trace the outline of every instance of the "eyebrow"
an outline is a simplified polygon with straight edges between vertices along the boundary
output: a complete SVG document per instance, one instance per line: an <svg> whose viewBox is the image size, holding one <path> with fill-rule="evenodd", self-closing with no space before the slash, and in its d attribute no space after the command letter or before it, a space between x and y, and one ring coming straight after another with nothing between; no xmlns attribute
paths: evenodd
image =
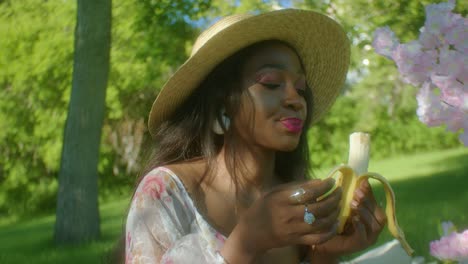
<svg viewBox="0 0 468 264"><path fill-rule="evenodd" d="M290 70L283 64L263 64L263 65L259 67L256 71L259 71L263 69L269 69L267 68L278 69L288 71ZM298 74L303 75L304 73L301 68L300 70L294 73Z"/></svg>

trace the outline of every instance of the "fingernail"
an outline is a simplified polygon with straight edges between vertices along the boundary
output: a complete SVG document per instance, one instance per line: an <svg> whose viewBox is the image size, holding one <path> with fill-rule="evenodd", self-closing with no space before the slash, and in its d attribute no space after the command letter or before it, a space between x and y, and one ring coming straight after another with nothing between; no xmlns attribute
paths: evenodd
<svg viewBox="0 0 468 264"><path fill-rule="evenodd" d="M352 200L351 205L351 206L353 209L357 209L358 205L358 202L354 200Z"/></svg>
<svg viewBox="0 0 468 264"><path fill-rule="evenodd" d="M293 192L289 197L292 202L302 203L303 201L304 195L306 194L306 190L302 189L304 188L299 188L294 191Z"/></svg>

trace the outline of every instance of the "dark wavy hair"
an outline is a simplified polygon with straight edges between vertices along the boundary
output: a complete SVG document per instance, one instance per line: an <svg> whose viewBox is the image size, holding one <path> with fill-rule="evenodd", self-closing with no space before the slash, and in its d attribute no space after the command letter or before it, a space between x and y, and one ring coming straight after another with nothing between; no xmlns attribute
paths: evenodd
<svg viewBox="0 0 468 264"><path fill-rule="evenodd" d="M241 96L244 92L239 84L242 69L246 60L261 46L273 42L280 42L275 40L269 40L256 43L241 50L226 59L215 68L183 104L177 108L170 118L162 122L154 138L154 145L150 157L137 182L136 187L148 172L159 166L184 162L199 158L205 159L208 166L201 181L216 168L216 157L224 144L226 165L233 179L237 194L242 187L238 177L247 169L239 153L245 148L249 148L249 144L244 144L235 127L227 129L223 126L224 135L217 135L211 130L216 119L222 125L221 112L224 108L227 115L232 118L239 112ZM312 95L311 89L306 89L305 96L308 111L304 126L305 130L301 135L297 149L289 152L277 152L275 163L275 172L283 183L301 179L305 179L308 175L310 161L307 138L307 130L311 123ZM122 263L125 258L125 235L123 235L113 253L109 255L107 261L113 263Z"/></svg>

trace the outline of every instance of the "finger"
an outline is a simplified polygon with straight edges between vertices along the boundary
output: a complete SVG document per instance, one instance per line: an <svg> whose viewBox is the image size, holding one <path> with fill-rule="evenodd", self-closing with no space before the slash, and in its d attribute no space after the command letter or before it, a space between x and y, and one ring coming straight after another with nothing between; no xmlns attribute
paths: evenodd
<svg viewBox="0 0 468 264"><path fill-rule="evenodd" d="M353 227L355 231L355 235L356 235L359 241L361 241L361 243L367 240L367 231L365 225L362 223L361 222L359 215L354 215L351 220Z"/></svg>
<svg viewBox="0 0 468 264"><path fill-rule="evenodd" d="M359 207L357 211L360 219L366 228L367 234L370 236L367 238L370 238L372 243L374 243L376 238L378 237L378 235L383 228L383 226L378 222L377 222L372 213L366 208L362 206L360 207Z"/></svg>
<svg viewBox="0 0 468 264"><path fill-rule="evenodd" d="M373 221L377 222L380 226L384 226L386 223L386 215L383 209L374 204L370 202L366 199L360 203L356 202L353 203L353 209L356 209L361 207L366 209L370 213L372 218L373 218ZM354 205L357 203L357 206Z"/></svg>
<svg viewBox="0 0 468 264"><path fill-rule="evenodd" d="M302 204L314 201L319 197L329 191L334 186L335 182L334 178L329 178L325 180L311 180L296 187L295 189L287 191L287 196L288 194L290 204L294 205L298 204Z"/></svg>
<svg viewBox="0 0 468 264"><path fill-rule="evenodd" d="M382 226L386 225L387 219L386 214L384 209L380 206L379 206L373 193L373 191L368 181L365 181L364 185L363 183L364 193L368 192L366 193L370 194L365 196L368 197L368 201L365 204L369 209L372 213L377 222Z"/></svg>
<svg viewBox="0 0 468 264"><path fill-rule="evenodd" d="M384 212L383 208L376 206L374 210L373 215L377 222L383 227L387 222L387 217L385 211Z"/></svg>
<svg viewBox="0 0 468 264"><path fill-rule="evenodd" d="M325 198L325 199L318 202L314 202L307 205L309 210L313 212L316 216L321 217L325 217L333 213L338 210L339 212L339 207L342 196L342 189L340 188L335 189L332 194Z"/></svg>
<svg viewBox="0 0 468 264"><path fill-rule="evenodd" d="M336 224L332 226L332 228L328 231L323 233L315 234L307 234L300 237L298 239L296 243L297 244L310 245L314 245L321 244L329 240L334 237L337 233L338 225Z"/></svg>
<svg viewBox="0 0 468 264"><path fill-rule="evenodd" d="M302 233L320 232L321 230L329 228L337 222L337 218L340 212L339 202L340 204L342 189L338 188L326 199L319 202L313 204L303 205L289 206L292 208L291 213L295 216L293 222L299 229L301 234ZM305 222L305 218L306 208L308 213L312 213L315 219L313 224L309 224Z"/></svg>
<svg viewBox="0 0 468 264"><path fill-rule="evenodd" d="M364 194L364 193L361 189L357 188L354 193L353 201L351 205L353 207L352 208L356 209L361 206L372 212L374 211L377 206L375 200L372 199L367 196L369 195Z"/></svg>
<svg viewBox="0 0 468 264"><path fill-rule="evenodd" d="M363 201L366 199L368 199L370 201L375 201L375 197L371 188L370 185L367 180L365 180L360 183L360 185L356 189L354 193L354 197L353 198L359 202ZM374 208L368 208L371 210Z"/></svg>
<svg viewBox="0 0 468 264"><path fill-rule="evenodd" d="M337 211L332 214L328 215L327 217L321 218L316 219L312 224L305 223L305 221L298 222L295 226L297 227L298 233L305 235L307 234L318 233L322 233L333 228L333 226L337 224L337 218L339 214L339 211Z"/></svg>
<svg viewBox="0 0 468 264"><path fill-rule="evenodd" d="M286 205L290 211L290 216L293 215L295 222L304 222L303 216L304 217L305 208L314 215L317 219L327 217L332 214L336 214L340 210L339 206L341 199L342 192L341 188L337 188L330 196L325 199L315 203L304 205L303 204L291 206L292 205Z"/></svg>
<svg viewBox="0 0 468 264"><path fill-rule="evenodd" d="M359 187L355 191L354 196L355 202L353 204L355 209L357 206L361 205L365 207L369 210L376 221L381 225L385 225L386 221L386 217L385 213L383 209L377 205L377 202L374 195L371 187L368 181L363 181Z"/></svg>

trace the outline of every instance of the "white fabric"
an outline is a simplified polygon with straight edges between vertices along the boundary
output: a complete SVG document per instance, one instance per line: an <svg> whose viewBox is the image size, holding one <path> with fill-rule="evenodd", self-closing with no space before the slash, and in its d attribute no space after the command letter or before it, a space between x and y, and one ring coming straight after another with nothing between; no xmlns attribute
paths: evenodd
<svg viewBox="0 0 468 264"><path fill-rule="evenodd" d="M126 263L166 263L170 264L185 263L226 263L218 251L222 246L226 238L210 226L198 212L180 180L168 169L160 167L152 171L143 178L136 191L128 214L126 228Z"/></svg>
<svg viewBox="0 0 468 264"><path fill-rule="evenodd" d="M218 252L222 247L226 239L223 235L212 227L208 223L198 211L179 178L171 171L163 167L159 167L147 174L140 183L133 198L127 219L126 230L126 264L147 263L164 263L169 264L190 263L225 264L225 260ZM398 242L395 240L376 248L349 262L343 262L343 264L422 264L417 262L413 262L406 254Z"/></svg>
<svg viewBox="0 0 468 264"><path fill-rule="evenodd" d="M438 262L426 262L423 257L417 257L413 258L408 256L401 245L398 240L395 239L393 240L373 249L370 250L358 257L350 261L345 262L341 262L341 264L435 264Z"/></svg>

